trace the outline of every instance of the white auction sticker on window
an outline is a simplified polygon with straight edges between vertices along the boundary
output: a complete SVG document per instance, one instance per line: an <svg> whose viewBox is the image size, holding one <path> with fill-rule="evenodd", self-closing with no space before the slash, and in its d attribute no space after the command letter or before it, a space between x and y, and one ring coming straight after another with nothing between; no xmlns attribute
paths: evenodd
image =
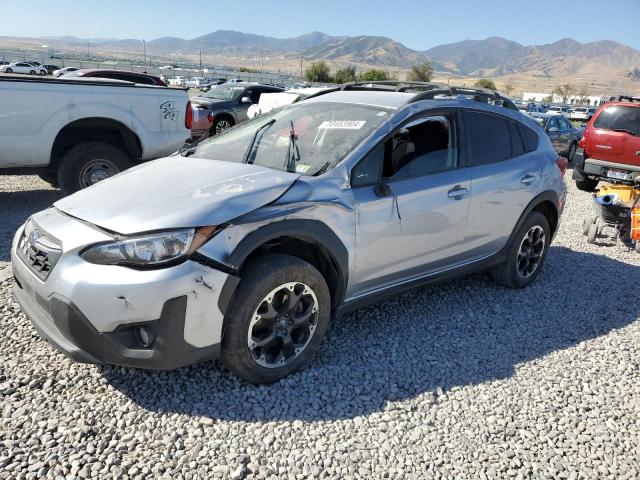
<svg viewBox="0 0 640 480"><path fill-rule="evenodd" d="M361 129L365 125L366 121L351 121L345 120L341 121L335 120L329 121L323 121L318 128L321 129Z"/></svg>

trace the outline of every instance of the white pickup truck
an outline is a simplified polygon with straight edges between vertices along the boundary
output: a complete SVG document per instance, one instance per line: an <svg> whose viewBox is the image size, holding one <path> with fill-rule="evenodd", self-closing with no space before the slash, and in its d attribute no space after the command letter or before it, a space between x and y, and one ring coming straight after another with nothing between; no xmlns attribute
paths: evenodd
<svg viewBox="0 0 640 480"><path fill-rule="evenodd" d="M166 156L179 149L190 135L192 110L186 90L135 84L115 80L93 79L65 79L0 76L0 174L15 174L34 173L69 194L144 161Z"/></svg>

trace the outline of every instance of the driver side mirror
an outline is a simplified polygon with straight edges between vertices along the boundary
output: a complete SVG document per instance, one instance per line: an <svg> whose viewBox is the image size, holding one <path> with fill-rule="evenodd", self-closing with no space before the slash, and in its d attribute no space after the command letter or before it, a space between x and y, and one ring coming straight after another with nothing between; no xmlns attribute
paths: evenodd
<svg viewBox="0 0 640 480"><path fill-rule="evenodd" d="M247 96L245 96L241 98L241 103L252 103L251 98Z"/></svg>
<svg viewBox="0 0 640 480"><path fill-rule="evenodd" d="M549 127L547 130L548 133L557 133L559 132L559 128L557 127Z"/></svg>

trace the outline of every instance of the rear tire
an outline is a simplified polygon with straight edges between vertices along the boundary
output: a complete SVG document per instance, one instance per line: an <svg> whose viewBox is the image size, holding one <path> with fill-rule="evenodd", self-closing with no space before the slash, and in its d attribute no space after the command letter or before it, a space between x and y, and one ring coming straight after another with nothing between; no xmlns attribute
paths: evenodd
<svg viewBox="0 0 640 480"><path fill-rule="evenodd" d="M577 145L575 142L571 144L567 152L567 156L568 162L573 162L574 157L577 150Z"/></svg>
<svg viewBox="0 0 640 480"><path fill-rule="evenodd" d="M216 120L213 124L210 129L210 136L213 136L217 134L221 133L234 125L234 122L228 118L223 117Z"/></svg>
<svg viewBox="0 0 640 480"><path fill-rule="evenodd" d="M36 71L34 70L30 70L29 74L32 75L36 75Z"/></svg>
<svg viewBox="0 0 640 480"><path fill-rule="evenodd" d="M265 384L272 383L298 370L308 363L318 349L329 325L331 304L329 289L321 273L309 263L292 256L281 254L270 254L258 258L246 266L244 271L248 272L238 287L238 294L225 320L221 349L221 361L226 368L247 382L255 384ZM296 327L298 320L307 314L311 320ZM295 297L287 295L292 287ZM289 298L294 306L288 309ZM265 346L258 345L265 342Z"/></svg>
<svg viewBox="0 0 640 480"><path fill-rule="evenodd" d="M5 68L5 73L13 73L13 70L11 68L7 68L6 70Z"/></svg>
<svg viewBox="0 0 640 480"><path fill-rule="evenodd" d="M586 178L583 180L576 180L575 184L578 189L582 191L589 192L595 192L597 186L599 182L600 181L592 179Z"/></svg>
<svg viewBox="0 0 640 480"><path fill-rule="evenodd" d="M506 257L503 263L495 268L490 272L493 279L497 284L514 289L524 288L530 284L536 279L543 267L551 239L549 223L546 217L539 212L534 211L529 215L513 237L507 247Z"/></svg>
<svg viewBox="0 0 640 480"><path fill-rule="evenodd" d="M58 182L65 195L71 194L125 170L133 165L131 160L126 154L116 147L110 144L102 142L87 142L71 148L63 157L58 169Z"/></svg>

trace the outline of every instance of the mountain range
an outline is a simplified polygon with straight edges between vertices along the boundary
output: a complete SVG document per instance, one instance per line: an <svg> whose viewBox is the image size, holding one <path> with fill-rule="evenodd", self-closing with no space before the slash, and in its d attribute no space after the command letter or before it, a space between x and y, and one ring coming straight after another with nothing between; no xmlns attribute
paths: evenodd
<svg viewBox="0 0 640 480"><path fill-rule="evenodd" d="M189 40L176 37L164 37L146 42L147 54L159 56L195 56L202 50L202 55L233 58L236 63L251 57L268 57L289 60L292 65L302 57L307 61L326 60L337 66L347 66L389 68L393 70L404 70L421 63L430 62L437 72L460 76L500 76L525 73L541 77L589 76L603 73L637 79L635 73L640 66L640 51L610 40L586 43L567 38L549 44L528 46L500 37L492 37L482 40L468 40L437 46L423 51L413 50L393 39L381 36L334 36L319 32L288 38L278 38L229 30L219 30ZM141 53L141 40L90 39L94 51ZM86 48L87 40L73 37L46 37L59 47L74 46ZM0 48L7 37L0 37Z"/></svg>

